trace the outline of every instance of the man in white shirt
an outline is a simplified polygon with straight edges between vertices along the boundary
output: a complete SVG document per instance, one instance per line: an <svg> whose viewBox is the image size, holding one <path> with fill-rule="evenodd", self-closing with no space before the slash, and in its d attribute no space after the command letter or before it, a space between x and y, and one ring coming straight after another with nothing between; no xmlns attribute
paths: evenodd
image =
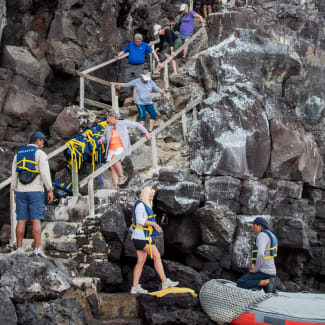
<svg viewBox="0 0 325 325"><path fill-rule="evenodd" d="M44 185L48 193L47 198L50 204L53 200L53 195L50 171L47 154L41 150L47 140L42 132L36 131L31 136L29 144L19 149L13 161L12 168L12 174L11 191L14 191L14 195L16 204L17 224L16 230L17 244L17 253L25 253L22 246L27 220L31 218L32 226L32 232L34 240L35 253L39 255L44 256L41 250L41 222L44 218L45 205L44 194Z"/></svg>

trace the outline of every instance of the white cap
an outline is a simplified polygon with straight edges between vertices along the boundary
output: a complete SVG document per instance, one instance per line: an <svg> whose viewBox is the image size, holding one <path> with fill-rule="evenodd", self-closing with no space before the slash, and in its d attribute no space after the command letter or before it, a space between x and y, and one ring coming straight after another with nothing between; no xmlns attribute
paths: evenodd
<svg viewBox="0 0 325 325"><path fill-rule="evenodd" d="M141 78L142 77L144 81L148 81L151 80L150 74L143 74L145 73L141 74Z"/></svg>
<svg viewBox="0 0 325 325"><path fill-rule="evenodd" d="M161 25L157 24L155 24L154 27L154 36L156 36L161 28Z"/></svg>
<svg viewBox="0 0 325 325"><path fill-rule="evenodd" d="M181 4L180 8L180 12L184 11L184 10L188 9L188 5L184 3L182 4Z"/></svg>

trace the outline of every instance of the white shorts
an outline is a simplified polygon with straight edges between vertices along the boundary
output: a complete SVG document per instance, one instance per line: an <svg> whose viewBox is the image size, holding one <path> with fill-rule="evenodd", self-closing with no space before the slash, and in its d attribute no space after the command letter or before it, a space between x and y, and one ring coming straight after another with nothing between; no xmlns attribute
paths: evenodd
<svg viewBox="0 0 325 325"><path fill-rule="evenodd" d="M124 148L121 147L115 150L109 150L108 155L106 160L107 162L111 160L112 160L112 156L116 156L120 154L124 151Z"/></svg>

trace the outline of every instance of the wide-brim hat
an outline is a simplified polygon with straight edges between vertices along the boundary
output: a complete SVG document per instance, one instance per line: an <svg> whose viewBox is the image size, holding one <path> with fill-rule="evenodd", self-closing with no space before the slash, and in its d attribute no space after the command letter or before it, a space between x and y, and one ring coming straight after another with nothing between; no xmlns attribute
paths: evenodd
<svg viewBox="0 0 325 325"><path fill-rule="evenodd" d="M154 26L154 36L158 35L159 30L162 28L161 25L157 24L155 25Z"/></svg>
<svg viewBox="0 0 325 325"><path fill-rule="evenodd" d="M38 131L36 131L31 135L30 140L31 142L36 141L38 139L42 139L46 142L44 143L48 143L47 139L43 133L44 132Z"/></svg>
<svg viewBox="0 0 325 325"><path fill-rule="evenodd" d="M179 8L180 12L182 12L187 9L188 9L188 5L184 3L182 5L181 3L180 10Z"/></svg>
<svg viewBox="0 0 325 325"><path fill-rule="evenodd" d="M247 223L252 224L254 224L263 226L264 228L268 228L268 223L266 219L262 217L257 217L252 221Z"/></svg>

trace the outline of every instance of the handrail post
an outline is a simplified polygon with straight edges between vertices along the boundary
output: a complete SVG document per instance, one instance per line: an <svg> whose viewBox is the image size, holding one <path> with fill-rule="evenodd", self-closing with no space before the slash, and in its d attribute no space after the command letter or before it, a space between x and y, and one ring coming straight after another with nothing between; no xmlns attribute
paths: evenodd
<svg viewBox="0 0 325 325"><path fill-rule="evenodd" d="M114 111L118 116L119 114L119 109L118 100L118 96L116 94L116 90L115 85L111 84L111 93L112 103L112 107Z"/></svg>
<svg viewBox="0 0 325 325"><path fill-rule="evenodd" d="M196 105L193 109L193 118L196 122L197 118L197 112Z"/></svg>
<svg viewBox="0 0 325 325"><path fill-rule="evenodd" d="M91 179L88 182L88 200L89 212L89 216L94 216L95 214L94 194L94 181L95 180Z"/></svg>
<svg viewBox="0 0 325 325"><path fill-rule="evenodd" d="M151 139L152 153L152 157L153 167L156 168L158 167L158 162L157 151L157 147L156 138L155 134L153 134Z"/></svg>
<svg viewBox="0 0 325 325"><path fill-rule="evenodd" d="M82 108L83 110L84 106L84 78L80 77L80 104L79 102L80 108Z"/></svg>
<svg viewBox="0 0 325 325"><path fill-rule="evenodd" d="M166 91L169 87L169 83L168 68L168 62L166 63L164 63L164 85Z"/></svg>
<svg viewBox="0 0 325 325"><path fill-rule="evenodd" d="M155 69L155 60L153 59L153 55L151 51L150 56L150 60L151 72L153 73ZM154 44L153 43L151 46L152 50L153 52L155 48Z"/></svg>
<svg viewBox="0 0 325 325"><path fill-rule="evenodd" d="M10 217L11 229L11 233L10 242L11 246L16 243L16 223L17 225L15 206L14 193L15 192L10 190Z"/></svg>
<svg viewBox="0 0 325 325"><path fill-rule="evenodd" d="M79 195L79 187L78 176L77 163L74 161L71 167L72 175L72 182L73 196L75 197Z"/></svg>
<svg viewBox="0 0 325 325"><path fill-rule="evenodd" d="M183 132L184 142L187 143L187 120L185 111L183 111L182 114L182 126Z"/></svg>
<svg viewBox="0 0 325 325"><path fill-rule="evenodd" d="M193 11L193 0L190 0L190 7L189 5L191 11L192 9Z"/></svg>

